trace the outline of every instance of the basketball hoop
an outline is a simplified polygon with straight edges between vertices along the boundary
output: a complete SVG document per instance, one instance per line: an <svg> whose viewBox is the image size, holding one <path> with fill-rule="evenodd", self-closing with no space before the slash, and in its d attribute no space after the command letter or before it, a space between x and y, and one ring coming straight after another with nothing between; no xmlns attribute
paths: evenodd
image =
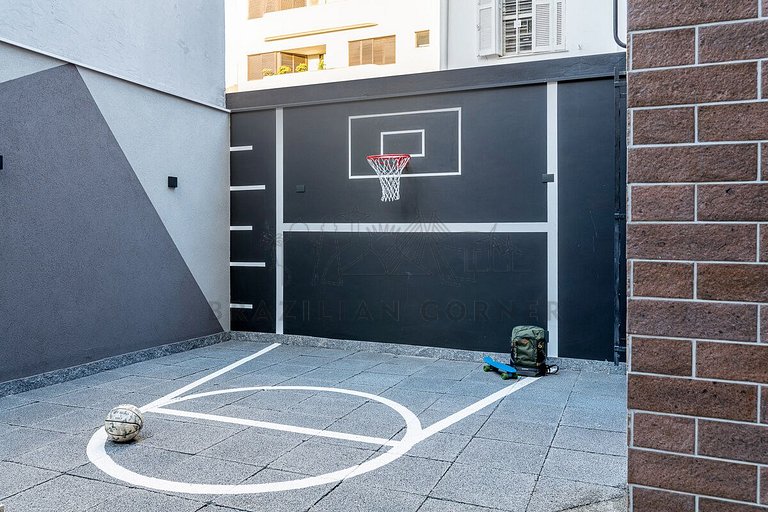
<svg viewBox="0 0 768 512"><path fill-rule="evenodd" d="M371 155L367 156L367 160L378 176L380 181L382 192L381 201L385 202L399 200L400 196L400 178L403 170L408 163L411 157L407 154L383 154L379 155Z"/></svg>

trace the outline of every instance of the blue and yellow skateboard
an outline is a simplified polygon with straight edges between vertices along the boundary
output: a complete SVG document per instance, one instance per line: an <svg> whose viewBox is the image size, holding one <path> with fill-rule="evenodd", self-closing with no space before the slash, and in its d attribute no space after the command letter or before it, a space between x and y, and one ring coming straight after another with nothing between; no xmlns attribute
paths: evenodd
<svg viewBox="0 0 768 512"><path fill-rule="evenodd" d="M483 369L485 372L494 371L500 374L503 380L518 378L517 370L513 367L495 360L489 356L485 356L483 359L484 363Z"/></svg>

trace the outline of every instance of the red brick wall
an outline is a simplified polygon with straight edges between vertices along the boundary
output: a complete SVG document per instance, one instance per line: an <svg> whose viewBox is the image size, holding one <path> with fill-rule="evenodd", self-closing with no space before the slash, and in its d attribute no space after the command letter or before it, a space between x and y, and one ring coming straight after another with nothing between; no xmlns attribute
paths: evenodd
<svg viewBox="0 0 768 512"><path fill-rule="evenodd" d="M628 290L629 380L629 480L633 510L645 512L751 512L768 508L768 204L768 119L768 0L629 0L629 58L628 99L630 108L627 249L629 276Z"/></svg>

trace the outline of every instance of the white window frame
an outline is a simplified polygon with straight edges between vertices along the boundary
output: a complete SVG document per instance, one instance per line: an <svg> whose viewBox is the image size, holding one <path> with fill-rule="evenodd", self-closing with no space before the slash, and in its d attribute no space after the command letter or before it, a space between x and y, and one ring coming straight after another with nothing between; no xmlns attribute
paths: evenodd
<svg viewBox="0 0 768 512"><path fill-rule="evenodd" d="M510 57L561 51L565 50L565 30L566 0L478 0L478 56L483 57L491 56ZM530 25L530 48L520 49L519 33L514 34L517 39L514 45L514 51L507 51L509 46L506 31L506 24L510 22L516 23L518 32L526 20ZM514 1L516 4L515 15L505 14L505 6ZM523 16L519 15L521 4L530 3L530 12Z"/></svg>

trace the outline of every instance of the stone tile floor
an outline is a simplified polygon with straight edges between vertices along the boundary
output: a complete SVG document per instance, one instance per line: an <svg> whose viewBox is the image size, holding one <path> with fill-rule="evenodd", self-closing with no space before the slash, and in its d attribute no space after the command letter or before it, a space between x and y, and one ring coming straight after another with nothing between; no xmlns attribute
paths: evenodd
<svg viewBox="0 0 768 512"><path fill-rule="evenodd" d="M142 406L268 346L262 343L231 341L133 365L0 399L0 500L7 512L140 510L169 512L280 511L417 511L422 512L473 511L555 512L563 510L602 512L626 510L626 387L624 375L563 371L559 375L542 378L416 444L407 454L376 470L344 480L301 489L257 494L205 495L152 490L129 485L102 472L89 461L85 448L108 410L121 402ZM149 412L139 439L127 445L106 444L106 451L118 465L146 476L199 484L257 484L299 479L345 469L381 455L391 448L366 442ZM482 370L482 364L310 347L281 346L193 389L186 394L254 386L321 386L363 391L393 400L412 410L424 428L512 384ZM361 397L336 393L292 389L225 393L173 404L172 409L396 440L404 436L404 421L393 409Z"/></svg>

